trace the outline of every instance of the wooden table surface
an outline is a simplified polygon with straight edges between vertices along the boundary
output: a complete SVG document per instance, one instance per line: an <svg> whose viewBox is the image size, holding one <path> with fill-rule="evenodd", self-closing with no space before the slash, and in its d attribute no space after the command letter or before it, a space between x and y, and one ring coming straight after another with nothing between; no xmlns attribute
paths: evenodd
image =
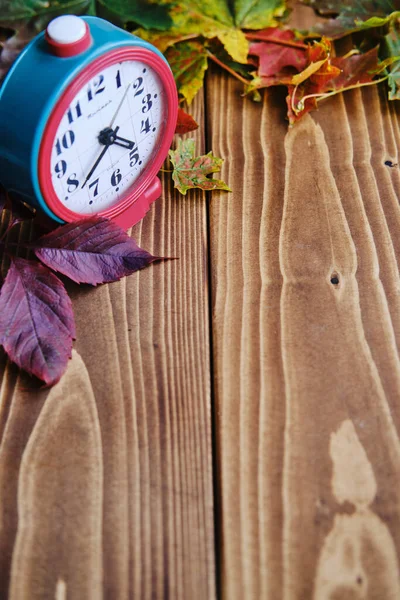
<svg viewBox="0 0 400 600"><path fill-rule="evenodd" d="M222 175L234 192L205 194L199 191L180 197L165 175L162 198L132 233L140 245L157 255L176 256L180 259L157 265L114 284L94 288L70 286L77 323L77 341L66 375L52 390L32 389L31 381L5 360L1 363L0 416L0 597L15 600L145 599L198 600L383 600L400 598L398 552L400 548L400 238L399 107L386 99L385 90L371 87L336 96L288 131L283 91L267 91L260 105L242 96L239 82L214 69L190 110L201 126L195 135L199 151L210 150L225 159ZM297 12L297 26L310 19L309 8Z"/></svg>

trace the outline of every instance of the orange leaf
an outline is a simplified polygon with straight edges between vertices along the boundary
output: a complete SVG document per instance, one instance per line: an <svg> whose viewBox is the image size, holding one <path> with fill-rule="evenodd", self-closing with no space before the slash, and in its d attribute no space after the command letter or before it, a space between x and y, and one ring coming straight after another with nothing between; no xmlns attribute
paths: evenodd
<svg viewBox="0 0 400 600"><path fill-rule="evenodd" d="M196 130L199 126L192 116L188 114L180 108L178 108L178 112L177 123L175 133L180 135Z"/></svg>

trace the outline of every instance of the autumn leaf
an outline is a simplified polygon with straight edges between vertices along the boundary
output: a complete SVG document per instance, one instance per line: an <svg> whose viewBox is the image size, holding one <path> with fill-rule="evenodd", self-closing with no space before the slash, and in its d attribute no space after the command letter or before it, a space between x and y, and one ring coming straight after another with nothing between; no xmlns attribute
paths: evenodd
<svg viewBox="0 0 400 600"><path fill-rule="evenodd" d="M177 125L174 133L182 135L190 132L196 130L199 126L192 116L187 113L182 109L178 107Z"/></svg>
<svg viewBox="0 0 400 600"><path fill-rule="evenodd" d="M223 161L223 159L214 156L212 152L202 156L196 156L195 151L195 143L193 139L187 139L185 140L179 140L176 150L170 150L169 154L171 162L174 168L172 177L176 187L184 196L189 188L199 188L205 190L213 190L218 189L231 191L229 187L221 180L207 178L209 174L220 171Z"/></svg>
<svg viewBox="0 0 400 600"><path fill-rule="evenodd" d="M194 97L202 86L205 72L207 68L207 51L201 43L193 40L193 41L179 43L169 48L165 55L173 72L178 92L190 105Z"/></svg>
<svg viewBox="0 0 400 600"><path fill-rule="evenodd" d="M273 42L265 41L252 43L250 47L250 54L259 57L259 64L254 80L246 87L246 93L253 90L274 85L298 85L320 70L328 61L331 49L330 41L324 38L320 41L307 44L297 40L294 33L287 30L281 30L280 34L271 30L263 32L262 39L267 40L268 36ZM258 34L252 36L253 40Z"/></svg>
<svg viewBox="0 0 400 600"><path fill-rule="evenodd" d="M301 0L306 4L312 6L317 12L323 16L335 16L325 22L317 25L314 30L322 33L332 38L338 38L353 32L363 30L385 26L393 16L392 13L400 10L400 0L357 0L357 3L353 0Z"/></svg>
<svg viewBox="0 0 400 600"><path fill-rule="evenodd" d="M134 240L127 235L119 226L103 217L89 217L76 222L64 225L43 236L32 246L37 257L46 265L53 270L61 273L78 283L96 284L115 281L145 267L151 263L160 259L139 248Z"/></svg>
<svg viewBox="0 0 400 600"><path fill-rule="evenodd" d="M249 51L250 56L258 56L257 86L252 87L268 87L272 85L278 85L291 82L293 75L305 69L308 63L307 46L301 42L297 42L295 33L289 30L282 30L275 28L270 28L253 34L248 34L248 38L254 40L258 40L251 43Z"/></svg>
<svg viewBox="0 0 400 600"><path fill-rule="evenodd" d="M249 44L242 29L257 29L276 24L276 18L280 17L285 13L286 5L284 0L262 0L258 3L251 0L237 0L232 4L225 0L207 0L201 3L192 0L188 2L176 2L169 13L174 25L167 31L163 33L139 29L135 33L144 39L152 43L164 52L171 46L190 39L195 39L204 45L204 38L209 40L218 39L222 44L232 61L241 64L246 64ZM202 59L195 64L198 70L194 70L198 74L204 74L206 62L202 52Z"/></svg>
<svg viewBox="0 0 400 600"><path fill-rule="evenodd" d="M329 39L323 37L320 41L316 41L308 45L307 50L307 54L308 64L306 68L292 78L291 84L297 86L309 79L314 83L318 83L320 87L340 74L340 69L333 64L333 60L331 60L332 49L332 45Z"/></svg>
<svg viewBox="0 0 400 600"><path fill-rule="evenodd" d="M191 37L196 38L200 37L212 39L217 38L221 41L232 58L239 62L246 63L248 48L248 43L243 32L235 26L234 20L229 10L227 2L223 0L207 0L201 4L193 0L188 2L176 3L169 13L174 25L167 32L162 33L140 29L134 32L140 37L154 44L163 52L170 46Z"/></svg>
<svg viewBox="0 0 400 600"><path fill-rule="evenodd" d="M365 53L355 53L342 57L334 57L329 59L330 73L326 74L326 66L321 67L323 71L321 77L318 71L314 73L305 81L298 85L289 85L287 101L289 122L293 123L306 113L316 108L319 101L324 100L336 93L371 83L387 66L388 61L379 61L378 46Z"/></svg>
<svg viewBox="0 0 400 600"><path fill-rule="evenodd" d="M75 327L71 302L61 281L43 266L37 263L20 258L13 258L12 263L0 292L0 342L10 359L27 372L39 378L49 385L56 383L65 370L72 351L72 341L75 336Z"/></svg>

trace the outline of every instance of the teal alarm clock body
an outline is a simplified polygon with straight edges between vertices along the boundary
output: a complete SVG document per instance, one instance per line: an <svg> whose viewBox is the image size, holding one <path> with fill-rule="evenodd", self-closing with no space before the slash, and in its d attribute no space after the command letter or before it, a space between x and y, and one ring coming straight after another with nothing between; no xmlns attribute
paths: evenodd
<svg viewBox="0 0 400 600"><path fill-rule="evenodd" d="M38 173L39 152L43 134L53 109L63 92L74 80L80 72L88 67L93 61L109 51L130 46L147 49L158 54L166 62L161 53L150 44L102 19L87 16L82 18L89 25L92 42L86 50L76 55L61 59L49 51L44 32L36 37L23 51L7 75L0 90L0 181L8 191L18 193L30 204L40 209L55 221L64 222L51 209L43 196Z"/></svg>

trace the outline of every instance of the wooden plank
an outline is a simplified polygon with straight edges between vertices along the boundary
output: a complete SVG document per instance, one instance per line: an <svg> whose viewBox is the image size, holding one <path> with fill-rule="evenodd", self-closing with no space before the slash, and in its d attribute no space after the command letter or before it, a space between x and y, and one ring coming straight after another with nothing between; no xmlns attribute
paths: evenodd
<svg viewBox="0 0 400 600"><path fill-rule="evenodd" d="M142 598L213 598L215 594L209 334L207 269L206 211L204 194L198 193L187 200L173 191L169 174L164 181L164 193L143 222L134 228L133 235L140 245L157 255L179 258L153 267L114 284L98 287L70 286L77 323L77 338L74 358L61 382L50 391L29 391L28 379L16 382L17 370L7 365L0 393L0 422L2 437L0 450L1 596L13 599L55 598ZM204 123L202 99L197 101L193 110L198 122ZM204 146L203 128L196 137L199 148Z"/></svg>
<svg viewBox="0 0 400 600"><path fill-rule="evenodd" d="M349 92L330 101L288 131L284 118L286 101L280 91L266 92L262 106L240 97L241 87L235 80L215 71L208 83L209 148L225 159L222 175L234 190L231 195L213 193L210 205L212 308L217 446L218 454L222 596L227 599L314 600L354 598L379 599L400 597L398 557L400 546L400 457L399 266L400 212L398 202L400 183L398 166L399 114L377 89Z"/></svg>

